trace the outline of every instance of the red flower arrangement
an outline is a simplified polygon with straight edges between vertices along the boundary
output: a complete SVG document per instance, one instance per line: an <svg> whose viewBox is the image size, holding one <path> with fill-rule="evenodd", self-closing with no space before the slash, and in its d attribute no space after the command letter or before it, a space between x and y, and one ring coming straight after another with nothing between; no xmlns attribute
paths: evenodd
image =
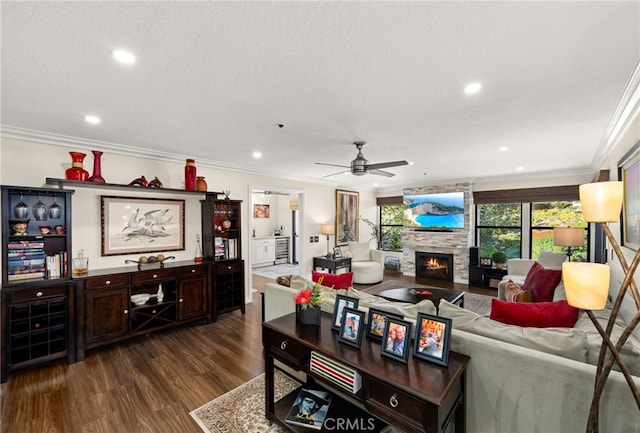
<svg viewBox="0 0 640 433"><path fill-rule="evenodd" d="M321 294L320 295L320 290L322 279L321 277L314 285L312 288L308 288L302 289L294 296L294 303L300 305L301 310L305 310L309 308L315 308L319 306Z"/></svg>

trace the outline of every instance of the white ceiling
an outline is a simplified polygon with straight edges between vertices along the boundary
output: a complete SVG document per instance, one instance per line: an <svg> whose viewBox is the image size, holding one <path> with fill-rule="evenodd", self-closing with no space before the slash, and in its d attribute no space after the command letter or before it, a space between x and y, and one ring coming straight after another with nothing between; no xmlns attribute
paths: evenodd
<svg viewBox="0 0 640 433"><path fill-rule="evenodd" d="M2 135L134 155L147 154L180 161L193 156L198 166L221 166L315 182L326 181L344 187L385 189L454 181L491 181L595 173L606 149L605 134L640 57L640 1L507 2L503 1L427 2L51 2L2 1L1 118ZM319 162L346 165L356 156L355 140L367 141L363 153L371 164L404 158L415 165L388 169L395 177L341 175L322 179L339 170L313 164ZM137 64L126 67L111 60L110 52L124 47L138 56ZM472 97L462 94L463 86L472 81L481 81L484 90ZM93 127L82 120L85 113L101 116L102 123ZM264 152L261 161L250 157L255 149ZM499 146L509 146L509 152L498 152Z"/></svg>

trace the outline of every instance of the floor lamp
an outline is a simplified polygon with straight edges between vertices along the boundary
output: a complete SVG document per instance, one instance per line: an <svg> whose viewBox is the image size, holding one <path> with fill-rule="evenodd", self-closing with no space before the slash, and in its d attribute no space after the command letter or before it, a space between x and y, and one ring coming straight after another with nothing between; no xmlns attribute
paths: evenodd
<svg viewBox="0 0 640 433"><path fill-rule="evenodd" d="M617 363L630 388L640 411L640 393L628 369L620 355L623 346L640 321L640 297L633 276L640 261L640 250L638 250L629 266L616 239L608 226L607 222L617 222L621 212L624 188L622 182L598 182L580 186L580 200L585 221L600 224L624 271L624 278L614 302L610 317L604 330L592 311L604 309L609 291L610 279L610 269L608 265L594 263L574 262L564 262L562 268L564 284L568 303L577 308L584 309L603 339L598 361L593 396L586 429L587 433L597 433L599 429L599 403L608 377L614 364ZM638 311L615 342L611 340L612 329L627 290L631 293Z"/></svg>
<svg viewBox="0 0 640 433"><path fill-rule="evenodd" d="M327 247L327 256L331 255L330 254L329 245L329 236L335 233L335 226L331 224L322 224L321 227L321 233L325 235L326 235Z"/></svg>
<svg viewBox="0 0 640 433"><path fill-rule="evenodd" d="M568 260L571 261L571 257L573 253L572 250L573 247L580 247L584 245L584 228L557 227L553 229L554 245L559 246L563 246L567 247L566 254L568 256Z"/></svg>

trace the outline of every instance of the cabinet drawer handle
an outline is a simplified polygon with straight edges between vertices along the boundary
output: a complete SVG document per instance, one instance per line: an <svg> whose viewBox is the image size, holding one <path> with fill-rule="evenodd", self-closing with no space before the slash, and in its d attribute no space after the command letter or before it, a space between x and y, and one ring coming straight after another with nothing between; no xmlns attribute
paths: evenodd
<svg viewBox="0 0 640 433"><path fill-rule="evenodd" d="M105 285L110 285L111 283L111 281L110 280L106 280L105 283Z"/></svg>
<svg viewBox="0 0 640 433"><path fill-rule="evenodd" d="M158 278L158 276L159 275L155 274L153 276L154 279Z"/></svg>
<svg viewBox="0 0 640 433"><path fill-rule="evenodd" d="M191 272L194 273L196 272L196 269L192 269Z"/></svg>
<svg viewBox="0 0 640 433"><path fill-rule="evenodd" d="M36 297L42 297L44 295L43 292L39 291L36 293Z"/></svg>
<svg viewBox="0 0 640 433"><path fill-rule="evenodd" d="M289 341L285 340L281 342L280 346L281 350L286 350L288 343L288 342Z"/></svg>
<svg viewBox="0 0 640 433"><path fill-rule="evenodd" d="M152 314L156 314L156 310L154 310L156 309L152 310Z"/></svg>
<svg viewBox="0 0 640 433"><path fill-rule="evenodd" d="M393 394L390 398L389 401L390 406L394 408L396 408L398 405L397 394Z"/></svg>
<svg viewBox="0 0 640 433"><path fill-rule="evenodd" d="M125 315L128 314L129 310L127 309L125 309L124 312Z"/></svg>
<svg viewBox="0 0 640 433"><path fill-rule="evenodd" d="M179 302L182 303L183 301L182 297L181 299L180 297Z"/></svg>
<svg viewBox="0 0 640 433"><path fill-rule="evenodd" d="M233 268L230 266L228 266L227 269L230 270Z"/></svg>

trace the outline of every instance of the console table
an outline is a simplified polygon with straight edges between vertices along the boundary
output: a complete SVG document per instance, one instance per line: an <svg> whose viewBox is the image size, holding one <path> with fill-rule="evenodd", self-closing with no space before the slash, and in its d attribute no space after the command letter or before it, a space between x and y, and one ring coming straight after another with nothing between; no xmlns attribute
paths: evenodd
<svg viewBox="0 0 640 433"><path fill-rule="evenodd" d="M356 412L362 406L372 415L406 432L440 433L451 432L461 433L465 431L465 372L470 360L468 356L451 351L448 366L444 367L411 357L407 365L380 355L381 343L363 338L360 350L338 342L338 334L331 331L331 314L323 313L320 327L299 325L294 313L263 323L263 341L265 357L265 398L267 418L292 431L301 431L283 421L299 389L274 403L274 360L279 361L296 370L307 374L308 381L317 383L351 404ZM309 364L312 351L357 371L362 379L362 387L354 394L339 389L312 372ZM331 403L327 417L348 417L350 422L350 411L332 412L344 405Z"/></svg>

